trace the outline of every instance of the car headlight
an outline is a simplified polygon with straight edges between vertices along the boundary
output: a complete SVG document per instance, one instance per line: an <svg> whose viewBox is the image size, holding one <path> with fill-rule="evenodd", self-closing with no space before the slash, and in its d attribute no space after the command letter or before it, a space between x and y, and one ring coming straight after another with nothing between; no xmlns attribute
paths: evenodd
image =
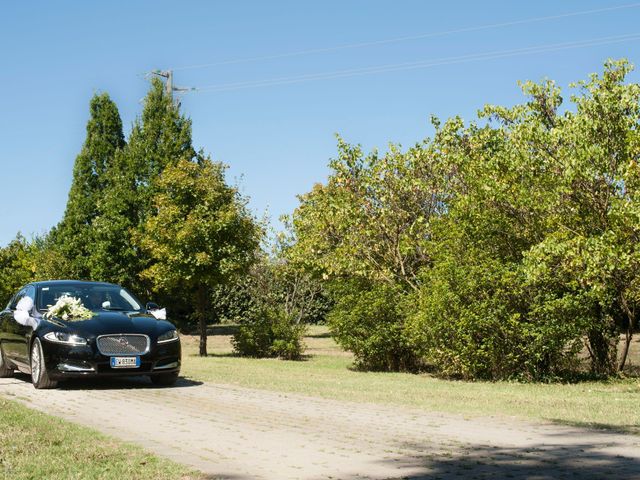
<svg viewBox="0 0 640 480"><path fill-rule="evenodd" d="M178 334L176 330L171 330L169 331L164 333L158 337L157 342L158 343L166 343L179 340L179 338Z"/></svg>
<svg viewBox="0 0 640 480"><path fill-rule="evenodd" d="M86 345L88 340L84 338L77 335L67 333L59 332L50 332L44 335L44 337L47 340L51 342L70 345Z"/></svg>

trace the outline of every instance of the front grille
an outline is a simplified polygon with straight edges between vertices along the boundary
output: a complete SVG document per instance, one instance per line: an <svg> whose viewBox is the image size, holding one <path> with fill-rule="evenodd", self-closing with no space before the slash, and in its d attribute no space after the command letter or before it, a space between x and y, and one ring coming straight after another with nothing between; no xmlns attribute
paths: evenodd
<svg viewBox="0 0 640 480"><path fill-rule="evenodd" d="M143 355L148 351L150 343L149 337L145 335L129 334L119 334L115 335L104 335L97 338L97 347L101 354L106 356L131 355Z"/></svg>

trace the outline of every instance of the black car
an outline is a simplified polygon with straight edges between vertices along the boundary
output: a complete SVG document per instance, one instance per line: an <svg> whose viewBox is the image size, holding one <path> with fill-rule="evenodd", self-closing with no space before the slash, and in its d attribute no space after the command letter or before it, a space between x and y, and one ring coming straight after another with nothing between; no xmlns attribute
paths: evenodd
<svg viewBox="0 0 640 480"><path fill-rule="evenodd" d="M154 317L155 304L149 304L145 307L127 290L115 284L65 280L32 282L21 289L0 314L0 377L12 376L14 369L30 375L35 388L55 388L59 380L75 377L94 377L148 375L155 384L171 385L177 381L181 364L181 348L179 336L173 323ZM91 318L79 321L65 320L61 318L45 316L48 308L64 296L77 299L94 314ZM33 306L28 313L16 310L26 304ZM23 313L26 321L18 313Z"/></svg>

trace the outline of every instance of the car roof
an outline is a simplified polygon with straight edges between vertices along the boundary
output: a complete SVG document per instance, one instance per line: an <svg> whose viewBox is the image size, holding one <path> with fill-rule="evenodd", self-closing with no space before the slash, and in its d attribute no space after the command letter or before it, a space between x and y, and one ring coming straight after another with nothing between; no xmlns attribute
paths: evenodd
<svg viewBox="0 0 640 480"><path fill-rule="evenodd" d="M30 283L30 285L37 287L57 286L72 285L85 285L114 286L119 286L112 283L104 282L100 282L77 280L48 280L46 281L39 281Z"/></svg>

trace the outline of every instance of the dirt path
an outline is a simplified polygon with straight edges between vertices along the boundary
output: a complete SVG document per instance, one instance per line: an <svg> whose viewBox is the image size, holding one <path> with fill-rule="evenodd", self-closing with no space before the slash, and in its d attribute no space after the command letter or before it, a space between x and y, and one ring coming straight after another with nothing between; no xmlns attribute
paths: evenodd
<svg viewBox="0 0 640 480"><path fill-rule="evenodd" d="M517 420L488 418L475 419L381 406L335 401L214 384L195 384L182 379L175 388L158 389L142 379L94 383L75 383L56 390L37 392L24 377L0 380L0 394L20 401L29 406L99 430L107 434L140 444L152 451L196 468L215 478L240 479L347 479L426 478L459 479L482 478L536 478L625 479L640 478L640 437L546 424L532 424Z"/></svg>

